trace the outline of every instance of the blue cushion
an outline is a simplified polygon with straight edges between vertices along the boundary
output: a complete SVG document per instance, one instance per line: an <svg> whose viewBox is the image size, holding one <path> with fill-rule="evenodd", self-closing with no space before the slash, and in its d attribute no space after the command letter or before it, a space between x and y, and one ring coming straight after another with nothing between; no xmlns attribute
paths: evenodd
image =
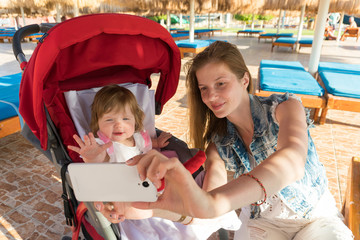
<svg viewBox="0 0 360 240"><path fill-rule="evenodd" d="M261 60L260 64L260 68L277 68L294 69L301 70L305 71L305 69L301 63L297 61L286 61L268 60Z"/></svg>
<svg viewBox="0 0 360 240"><path fill-rule="evenodd" d="M293 33L280 33L275 35L278 37L293 37Z"/></svg>
<svg viewBox="0 0 360 240"><path fill-rule="evenodd" d="M194 42L190 42L190 40L188 39L184 40L180 40L175 42L176 43L178 47L191 48L197 48L206 47L210 45L210 42L206 40L194 40Z"/></svg>
<svg viewBox="0 0 360 240"><path fill-rule="evenodd" d="M324 90L312 76L311 74L305 71L290 69L263 68L262 68L260 70L260 86L262 90L266 91L287 92L301 94L320 96L324 95Z"/></svg>
<svg viewBox="0 0 360 240"><path fill-rule="evenodd" d="M211 32L211 30L205 29L196 29L198 30L194 30L194 33ZM177 33L189 33L189 30L180 30L182 31L177 31Z"/></svg>
<svg viewBox="0 0 360 240"><path fill-rule="evenodd" d="M275 42L280 43L285 43L294 44L298 41L297 40L296 38L282 37L277 39L276 38Z"/></svg>
<svg viewBox="0 0 360 240"><path fill-rule="evenodd" d="M320 72L319 74L328 92L333 95L338 96L356 98L360 98L360 75L358 74L353 74L334 72Z"/></svg>
<svg viewBox="0 0 360 240"><path fill-rule="evenodd" d="M274 33L263 33L265 34L260 34L260 36L269 36L274 37L278 34Z"/></svg>
<svg viewBox="0 0 360 240"><path fill-rule="evenodd" d="M183 33L171 33L171 35L173 38L176 37L180 37L189 36L189 34Z"/></svg>
<svg viewBox="0 0 360 240"><path fill-rule="evenodd" d="M13 104L17 107L19 106L19 93L20 83L22 75L22 73L16 73L18 74L9 75L0 77L0 100L12 103ZM13 107L12 107L8 104L7 104L0 102L0 120L6 119L10 117L17 116L17 114Z"/></svg>
<svg viewBox="0 0 360 240"><path fill-rule="evenodd" d="M360 64L348 64L344 63L328 62L321 62L319 63L318 72L326 71L337 72L353 74L360 74Z"/></svg>
<svg viewBox="0 0 360 240"><path fill-rule="evenodd" d="M303 39L299 40L299 43L302 44L312 44L313 43L313 39L311 38L301 38Z"/></svg>

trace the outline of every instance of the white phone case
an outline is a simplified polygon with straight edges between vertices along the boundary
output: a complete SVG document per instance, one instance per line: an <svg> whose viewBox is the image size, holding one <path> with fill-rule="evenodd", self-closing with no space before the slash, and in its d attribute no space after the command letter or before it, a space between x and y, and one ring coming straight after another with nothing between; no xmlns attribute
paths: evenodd
<svg viewBox="0 0 360 240"><path fill-rule="evenodd" d="M157 188L147 179L141 182L136 166L129 166L123 163L72 163L68 165L68 170L75 195L78 201L89 202L99 201L106 202L135 202L139 201L144 202L155 202L157 199Z"/></svg>

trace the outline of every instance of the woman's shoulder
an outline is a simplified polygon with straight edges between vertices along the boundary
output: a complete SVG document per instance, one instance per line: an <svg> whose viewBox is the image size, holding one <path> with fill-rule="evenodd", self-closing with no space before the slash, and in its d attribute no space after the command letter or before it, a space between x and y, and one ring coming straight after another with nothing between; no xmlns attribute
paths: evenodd
<svg viewBox="0 0 360 240"><path fill-rule="evenodd" d="M254 98L258 99L258 100L261 104L266 105L272 106L273 105L277 105L287 100L291 97L298 99L294 94L286 92L287 93L281 94L273 94L267 97L254 96Z"/></svg>

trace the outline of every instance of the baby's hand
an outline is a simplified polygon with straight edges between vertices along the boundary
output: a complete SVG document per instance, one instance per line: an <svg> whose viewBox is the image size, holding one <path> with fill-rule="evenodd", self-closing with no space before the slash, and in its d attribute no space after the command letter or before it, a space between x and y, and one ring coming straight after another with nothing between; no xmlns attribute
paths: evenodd
<svg viewBox="0 0 360 240"><path fill-rule="evenodd" d="M169 144L168 140L172 137L172 134L167 132L161 132L161 133L157 138L157 147L159 148L163 148L165 147Z"/></svg>
<svg viewBox="0 0 360 240"><path fill-rule="evenodd" d="M79 147L73 146L68 146L68 150L69 149L76 152L81 155L84 161L84 162L89 163L104 162L106 160L107 156L106 149L110 147L113 143L111 141L103 145L98 144L95 139L94 135L90 132L88 135L84 135L84 142L76 133L73 137L77 143L78 143Z"/></svg>

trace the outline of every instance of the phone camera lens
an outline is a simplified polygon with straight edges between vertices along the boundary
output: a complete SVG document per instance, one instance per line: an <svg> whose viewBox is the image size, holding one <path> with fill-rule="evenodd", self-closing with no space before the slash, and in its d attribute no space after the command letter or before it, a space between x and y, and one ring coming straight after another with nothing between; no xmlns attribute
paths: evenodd
<svg viewBox="0 0 360 240"><path fill-rule="evenodd" d="M146 181L145 180L142 184L144 188L145 186L145 188L149 187L149 183Z"/></svg>

